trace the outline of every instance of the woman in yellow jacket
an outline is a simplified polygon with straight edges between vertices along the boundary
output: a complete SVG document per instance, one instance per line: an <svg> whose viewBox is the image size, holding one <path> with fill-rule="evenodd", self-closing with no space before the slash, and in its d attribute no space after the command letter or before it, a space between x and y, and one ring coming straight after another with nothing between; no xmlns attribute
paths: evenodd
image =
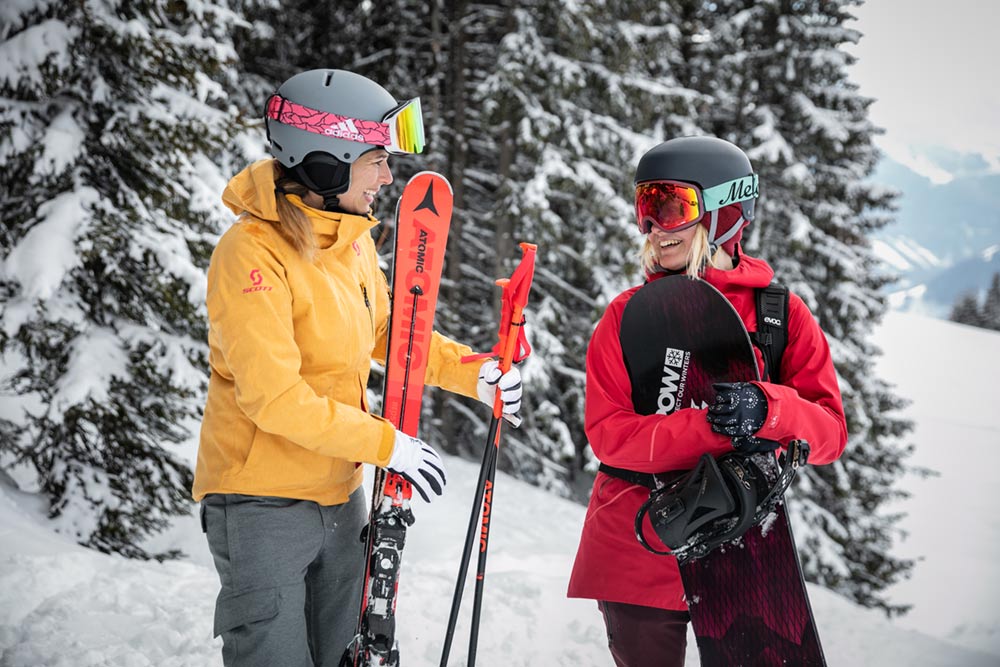
<svg viewBox="0 0 1000 667"><path fill-rule="evenodd" d="M389 422L369 413L365 392L372 360L384 363L390 297L369 230L377 223L370 210L379 188L392 182L388 154L421 151L422 123L417 99L400 104L376 82L343 70L311 70L292 77L268 100L265 120L273 159L251 164L231 180L222 198L239 219L220 239L208 271L208 311L211 372L192 495L202 503L202 522L222 585L216 604L214 635L224 637L223 656L226 667L336 665L355 632L365 557L359 536L367 518L361 462L385 467L406 477L426 502L443 490L446 480L442 460L430 445L397 431ZM520 378L516 369L501 376L495 362L463 364L460 359L473 351L434 332L425 382L490 403L499 385L507 414L515 414L520 407Z"/></svg>

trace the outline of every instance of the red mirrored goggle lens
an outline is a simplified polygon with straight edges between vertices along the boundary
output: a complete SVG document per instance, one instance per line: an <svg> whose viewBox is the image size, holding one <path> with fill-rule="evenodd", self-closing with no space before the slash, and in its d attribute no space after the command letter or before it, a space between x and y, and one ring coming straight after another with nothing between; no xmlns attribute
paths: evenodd
<svg viewBox="0 0 1000 667"><path fill-rule="evenodd" d="M666 231L677 231L693 224L702 218L704 210L698 189L692 185L676 182L660 181L639 184L636 188L635 202L637 221L642 234L648 234L654 225Z"/></svg>

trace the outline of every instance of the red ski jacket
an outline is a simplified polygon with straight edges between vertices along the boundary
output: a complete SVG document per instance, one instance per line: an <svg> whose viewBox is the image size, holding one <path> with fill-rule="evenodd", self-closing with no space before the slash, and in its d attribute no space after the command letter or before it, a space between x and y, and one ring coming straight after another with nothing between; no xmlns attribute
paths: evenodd
<svg viewBox="0 0 1000 667"><path fill-rule="evenodd" d="M685 408L669 415L639 415L633 411L630 385L619 340L621 318L627 302L640 287L633 287L613 299L594 331L587 351L585 425L588 440L597 459L613 467L651 473L692 468L705 451L718 456L733 449L729 438L712 432L704 409ZM676 558L649 553L637 542L633 526L637 510L649 494L649 489L598 472L593 487L567 596L685 611L686 607ZM789 294L788 343L782 357L780 377L758 383L768 399L767 421L757 435L786 444L796 438L806 439L811 445L809 464L827 464L839 458L846 444L847 430L837 379L826 338L806 305L799 297ZM703 278L728 297L750 332L757 331L755 289L770 284L774 272L765 261L742 255L736 268L726 271L708 268ZM646 518L646 540L659 551L664 549ZM755 347L759 367L763 374L763 359Z"/></svg>

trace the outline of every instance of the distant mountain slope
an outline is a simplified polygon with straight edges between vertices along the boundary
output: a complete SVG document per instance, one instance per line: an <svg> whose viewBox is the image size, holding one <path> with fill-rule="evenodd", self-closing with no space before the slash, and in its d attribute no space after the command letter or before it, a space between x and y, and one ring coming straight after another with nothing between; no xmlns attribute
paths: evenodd
<svg viewBox="0 0 1000 667"><path fill-rule="evenodd" d="M907 238L929 251L946 264L952 264L975 254L992 245L1000 243L1000 174L986 172L984 162L982 169L967 168L954 170L952 181L938 185L897 162L885 158L876 170L873 179L902 191L895 223L879 233L879 239Z"/></svg>
<svg viewBox="0 0 1000 667"><path fill-rule="evenodd" d="M977 255L958 262L943 270L926 283L927 287L925 299L935 303L951 305L960 297L966 294L983 292L988 286L994 274L1000 272L1000 245L993 245Z"/></svg>
<svg viewBox="0 0 1000 667"><path fill-rule="evenodd" d="M930 150L927 154L939 171L950 174L951 180L939 184L891 158L884 158L873 176L876 181L901 191L895 222L879 232L873 240L875 251L885 263L887 270L897 273L899 280L888 290L893 294L891 302L895 308L919 311L945 318L956 300L965 294L985 291L994 273L1000 271L1000 174L989 172L987 163L979 155L959 154L942 150Z"/></svg>

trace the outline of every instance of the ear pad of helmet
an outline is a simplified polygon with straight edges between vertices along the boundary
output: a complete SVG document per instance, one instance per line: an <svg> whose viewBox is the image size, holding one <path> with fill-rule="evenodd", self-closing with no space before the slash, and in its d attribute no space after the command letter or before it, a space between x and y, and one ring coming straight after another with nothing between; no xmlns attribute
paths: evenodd
<svg viewBox="0 0 1000 667"><path fill-rule="evenodd" d="M328 153L320 152L314 152L309 154L298 164L288 169L289 175L295 180L314 192L321 195L325 198L346 192L350 184L350 164L339 160Z"/></svg>

